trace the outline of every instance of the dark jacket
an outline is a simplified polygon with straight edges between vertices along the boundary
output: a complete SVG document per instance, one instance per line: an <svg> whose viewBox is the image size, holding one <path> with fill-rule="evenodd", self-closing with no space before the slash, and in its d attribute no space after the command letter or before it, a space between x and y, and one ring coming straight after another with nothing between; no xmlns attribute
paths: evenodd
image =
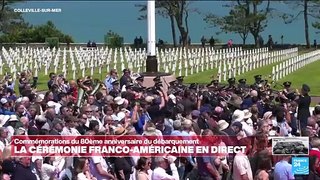
<svg viewBox="0 0 320 180"><path fill-rule="evenodd" d="M37 178L35 174L33 174L30 168L31 167L25 167L19 163L17 163L14 173L12 175L11 180L37 180Z"/></svg>
<svg viewBox="0 0 320 180"><path fill-rule="evenodd" d="M300 96L298 100L297 99L298 107L298 120L300 121L301 129L302 129L306 128L307 124L307 121L310 116L310 109L311 97L308 95L304 96Z"/></svg>

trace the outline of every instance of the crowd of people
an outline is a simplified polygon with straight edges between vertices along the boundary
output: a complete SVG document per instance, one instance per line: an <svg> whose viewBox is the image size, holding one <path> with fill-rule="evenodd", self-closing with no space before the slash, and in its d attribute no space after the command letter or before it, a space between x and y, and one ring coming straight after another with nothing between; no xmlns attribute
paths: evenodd
<svg viewBox="0 0 320 180"><path fill-rule="evenodd" d="M32 91L32 86L26 73L22 73L18 85L21 96L15 94L10 77L6 77L0 90L0 125L1 179L24 180L55 180L59 179L80 180L186 180L218 180L222 179L245 180L263 180L272 179L276 180L309 179L319 179L320 168L319 164L320 152L319 124L320 116L320 106L316 106L312 114L309 110L311 99L309 95L310 87L305 84L298 90L292 90L290 81L283 83L283 90L277 91L272 89L270 84L259 75L255 76L255 84L249 86L244 79L229 78L228 85L222 85L215 79L207 85L201 85L194 83L189 85L183 84L183 77L177 77L176 80L168 83L168 89L163 88L163 82L160 77L154 78L154 87L144 88L144 76L132 77L129 69L124 69L120 78L116 70L111 70L103 82L95 81L90 77L86 77L75 80L69 80L62 76L51 72L47 84L49 89L43 94L38 94ZM162 157L104 157L100 156L88 157L12 157L10 141L13 135L72 135L76 136L87 135L121 135L162 136L168 135L181 136L226 136L235 137L237 145L246 146L246 153L216 155L209 157L173 157L169 155ZM272 156L272 151L270 146L271 138L277 136L290 137L309 136L313 155L310 160L310 175L301 177L294 176L290 162L291 156L287 155L277 156ZM216 143L220 146L225 146L229 143L222 141ZM251 142L247 137L253 137Z"/></svg>

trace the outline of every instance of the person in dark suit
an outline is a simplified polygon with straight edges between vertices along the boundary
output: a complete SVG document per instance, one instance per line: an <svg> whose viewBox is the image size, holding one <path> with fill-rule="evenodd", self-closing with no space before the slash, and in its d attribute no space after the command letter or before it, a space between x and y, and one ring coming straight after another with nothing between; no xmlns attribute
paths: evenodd
<svg viewBox="0 0 320 180"><path fill-rule="evenodd" d="M93 41L91 45L91 47L92 47L96 48L97 46L95 41Z"/></svg>
<svg viewBox="0 0 320 180"><path fill-rule="evenodd" d="M87 43L87 47L92 47L90 39Z"/></svg>
<svg viewBox="0 0 320 180"><path fill-rule="evenodd" d="M156 84L160 82L161 82L161 77L159 76L157 76L154 78L153 79L154 84Z"/></svg>
<svg viewBox="0 0 320 180"><path fill-rule="evenodd" d="M219 80L217 79L215 79L211 81L210 84L207 85L207 87L209 90L216 91L220 89L221 87L219 84Z"/></svg>
<svg viewBox="0 0 320 180"><path fill-rule="evenodd" d="M120 96L119 95L121 92L119 85L119 81L117 80L113 82L112 83L113 87L111 91L110 90L109 95L113 96L114 97Z"/></svg>
<svg viewBox="0 0 320 180"><path fill-rule="evenodd" d="M123 86L128 84L132 82L130 75L130 70L128 69L124 69L123 71L123 75L120 79L120 88L124 87Z"/></svg>
<svg viewBox="0 0 320 180"><path fill-rule="evenodd" d="M136 78L136 85L141 88L145 87L143 85L144 80L144 76L138 76L140 77Z"/></svg>
<svg viewBox="0 0 320 180"><path fill-rule="evenodd" d="M56 76L56 74L52 72L49 74L49 77L50 79L47 83L48 89L52 89L51 88L54 82L54 80Z"/></svg>
<svg viewBox="0 0 320 180"><path fill-rule="evenodd" d="M228 91L232 91L235 90L236 86L236 79L234 78L229 78L228 80L228 84L229 84L227 88Z"/></svg>
<svg viewBox="0 0 320 180"><path fill-rule="evenodd" d="M308 119L311 115L310 114L310 109L309 111L311 100L311 98L308 93L310 92L310 88L308 85L304 84L303 83L301 90L301 92L297 101L298 105L298 119L300 123L300 129L304 129L307 127L307 123Z"/></svg>
<svg viewBox="0 0 320 180"><path fill-rule="evenodd" d="M238 80L239 85L238 83L238 88L242 88L243 89L248 88L248 87L246 83L246 79L242 79Z"/></svg>
<svg viewBox="0 0 320 180"><path fill-rule="evenodd" d="M295 99L295 92L294 92L292 88L291 90L291 85L292 83L288 81L284 82L283 85L284 89L281 91L280 95L281 99L282 97L281 102L288 102Z"/></svg>
<svg viewBox="0 0 320 180"><path fill-rule="evenodd" d="M262 75L255 75L254 77L255 81L254 86L259 86L259 84L260 84L262 79Z"/></svg>
<svg viewBox="0 0 320 180"><path fill-rule="evenodd" d="M36 175L32 172L30 168L31 162L31 158L29 157L21 157L20 156L19 161L16 165L15 171L14 172L11 177L12 180L37 180L37 179Z"/></svg>

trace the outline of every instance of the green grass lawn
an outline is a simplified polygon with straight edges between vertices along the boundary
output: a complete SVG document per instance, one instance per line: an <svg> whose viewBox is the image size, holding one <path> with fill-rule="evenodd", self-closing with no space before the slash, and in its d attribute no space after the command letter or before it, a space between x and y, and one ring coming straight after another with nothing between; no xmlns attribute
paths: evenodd
<svg viewBox="0 0 320 180"><path fill-rule="evenodd" d="M254 76L257 75L262 75L264 79L268 79L271 83L272 80L271 77L269 77L272 73L272 67L277 65L286 60L288 59L285 59L285 60L277 62L258 68L255 69L244 73L237 76L236 77L237 80L244 78L247 79L247 83L251 84L254 83ZM190 75L187 77L185 77L185 82L189 84L189 83L193 83L206 84L211 82L212 78L212 76L217 74L218 70L216 69L211 70L206 71L196 74ZM312 51L313 50L304 49L303 50L299 50L299 55ZM221 83L225 83L227 82L223 82Z"/></svg>
<svg viewBox="0 0 320 180"><path fill-rule="evenodd" d="M193 75L189 75L190 76L185 77L185 82L188 83L196 82L199 83L209 83L211 80L212 75L216 75L218 70L215 68L213 69L204 71L199 73L195 73L195 69ZM272 66L273 66L281 62L277 62L251 71L236 77L238 79L242 78L246 78L249 82L253 82L253 76L257 74L261 74L264 76L271 74ZM47 89L47 85L48 77L49 76L44 74L44 69L42 69L38 74L38 85L37 90L40 91L46 91ZM106 76L108 73L108 71L105 65L102 68L101 74L100 72L99 74L98 68L95 68L93 75L94 80L95 79L99 79L103 81ZM68 79L72 79L73 73L71 70L71 65L72 64L68 63L68 69L67 77ZM118 61L116 65L120 77L122 75L121 70L122 72L121 63ZM76 73L76 78L78 78L82 77L82 71L79 69ZM62 65L60 64L58 69L57 74L62 74ZM178 67L179 63L176 63L176 70L175 75L178 76L179 72ZM51 72L54 72L54 68L52 65L48 71L48 75ZM3 72L5 72L9 70L8 66L4 65L4 69ZM300 53L305 53L309 51L310 50L302 50L298 52ZM114 66L113 60L112 60L109 68L113 68ZM90 69L86 69L86 75L90 75ZM138 68L134 67L132 72L137 72ZM162 64L159 71L164 71L163 66ZM184 77L185 72L183 69L181 73ZM67 53L67 62L68 62L69 56ZM188 73L190 74L190 70L189 68ZM17 88L17 84L16 86L16 90L18 93ZM127 67L127 64L124 65Z"/></svg>
<svg viewBox="0 0 320 180"><path fill-rule="evenodd" d="M315 96L320 96L320 77L319 73L320 65L320 60L317 61L307 65L304 67L288 75L282 79L279 80L279 83L282 83L286 81L291 81L292 83L292 87L298 89L300 89L302 84L306 84L310 86L311 90L310 95Z"/></svg>
<svg viewBox="0 0 320 180"><path fill-rule="evenodd" d="M254 83L254 76L260 74L258 75L262 75L265 78L270 78L267 76L271 75L272 71L272 67L278 64L286 60L284 60L282 61L277 62L258 68L252 70L239 75L240 76L236 76L237 81L238 80L243 78L247 79L247 83ZM216 69L211 70L206 71L196 74L190 75L187 77L185 77L185 82L188 83L195 83L206 84L211 82L213 74L214 76L216 75L218 70ZM221 83L225 83L227 82L223 82Z"/></svg>
<svg viewBox="0 0 320 180"><path fill-rule="evenodd" d="M310 86L311 90L310 95L313 96L320 96L320 77L319 73L320 65L320 60L313 63L309 64L302 68L294 72L279 80L278 83L282 84L283 82L287 81L291 81L292 83L292 87L296 89L300 89L302 84L306 84ZM272 70L272 66L278 63L275 63L270 65L250 71L243 74L239 76L238 75L236 79L247 78L248 83L252 84L254 81L253 75L260 74L266 76L270 74ZM216 70L210 70L212 71L207 71L189 76L185 78L187 83L197 82L200 83L209 83L211 79L210 80L210 76L212 76L212 74L216 73Z"/></svg>

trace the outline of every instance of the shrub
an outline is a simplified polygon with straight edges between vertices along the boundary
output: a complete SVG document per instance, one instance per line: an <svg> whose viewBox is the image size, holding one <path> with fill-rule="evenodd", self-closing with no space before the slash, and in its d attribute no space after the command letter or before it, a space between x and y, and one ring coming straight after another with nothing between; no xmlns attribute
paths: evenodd
<svg viewBox="0 0 320 180"><path fill-rule="evenodd" d="M124 40L123 37L122 37L118 34L111 31L110 30L107 34L106 36L105 34L105 43L108 47L112 48L116 48L124 46L123 45Z"/></svg>
<svg viewBox="0 0 320 180"><path fill-rule="evenodd" d="M48 47L52 49L52 48L56 47L56 49L59 45L59 38L57 37L49 37L51 38L46 38L45 40Z"/></svg>

